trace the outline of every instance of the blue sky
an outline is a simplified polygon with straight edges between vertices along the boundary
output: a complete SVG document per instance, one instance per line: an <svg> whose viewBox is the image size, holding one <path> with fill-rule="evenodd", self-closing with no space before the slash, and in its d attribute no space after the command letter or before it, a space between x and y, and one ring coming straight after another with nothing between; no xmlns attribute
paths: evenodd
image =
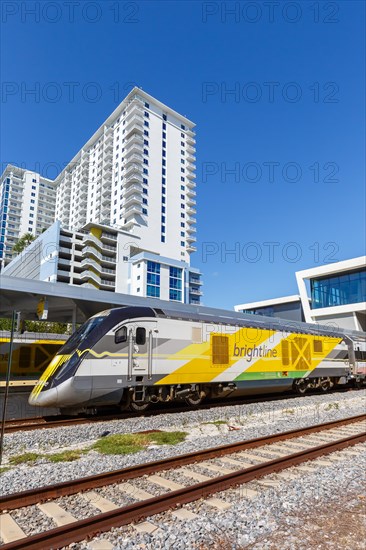
<svg viewBox="0 0 366 550"><path fill-rule="evenodd" d="M364 34L365 6L364 2L275 2L269 7L267 2L81 2L12 2L2 1L2 97L1 156L2 168L9 162L36 169L52 178L74 155L135 84L197 123L197 250L191 262L204 272L204 304L232 309L233 304L296 293L295 270L365 254L365 190Z"/></svg>

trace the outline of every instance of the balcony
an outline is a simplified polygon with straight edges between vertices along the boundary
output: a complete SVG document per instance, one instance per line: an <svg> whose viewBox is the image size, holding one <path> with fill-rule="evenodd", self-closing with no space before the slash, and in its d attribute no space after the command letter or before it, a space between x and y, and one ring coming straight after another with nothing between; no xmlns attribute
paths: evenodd
<svg viewBox="0 0 366 550"><path fill-rule="evenodd" d="M100 257L104 264L105 263L111 264L115 265L117 261L115 257L113 256L100 255Z"/></svg>
<svg viewBox="0 0 366 550"><path fill-rule="evenodd" d="M197 250L197 248L191 244L187 245L187 250L189 253L196 252Z"/></svg>
<svg viewBox="0 0 366 550"><path fill-rule="evenodd" d="M111 268L108 268L104 266L101 267L101 273L103 277L103 275L114 278L116 273L116 270Z"/></svg>
<svg viewBox="0 0 366 550"><path fill-rule="evenodd" d="M133 134L132 136L124 141L124 147L126 148L130 146L132 144L139 144L142 148L143 142L143 137L139 134Z"/></svg>
<svg viewBox="0 0 366 550"><path fill-rule="evenodd" d="M203 295L203 292L200 290L193 287L189 287L189 293L194 295L201 296Z"/></svg>
<svg viewBox="0 0 366 550"><path fill-rule="evenodd" d="M192 162L187 162L186 165L187 170L194 171L195 171L196 167L195 164L191 163Z"/></svg>
<svg viewBox="0 0 366 550"><path fill-rule="evenodd" d="M107 240L108 241L116 242L117 240L117 234L108 233L104 232L102 232L100 239L103 241Z"/></svg>
<svg viewBox="0 0 366 550"><path fill-rule="evenodd" d="M188 215L196 214L197 210L196 212L196 209L190 206L188 206L187 211Z"/></svg>
<svg viewBox="0 0 366 550"><path fill-rule="evenodd" d="M81 262L81 267L85 268L92 267L95 271L99 273L101 271L101 267L99 263L90 257L86 257L88 258L84 258Z"/></svg>
<svg viewBox="0 0 366 550"><path fill-rule="evenodd" d="M141 142L135 140L127 145L125 147L124 155L126 156L132 153L137 153L141 154L142 152L143 147L142 146L143 141L141 137ZM135 134L133 135L137 135L139 134Z"/></svg>
<svg viewBox="0 0 366 550"><path fill-rule="evenodd" d="M194 277L191 275L189 278L189 283L195 285L201 285L203 284L200 278Z"/></svg>
<svg viewBox="0 0 366 550"><path fill-rule="evenodd" d="M111 184L107 185L105 185L102 189L101 193L102 197L110 197L111 193Z"/></svg>
<svg viewBox="0 0 366 550"><path fill-rule="evenodd" d="M186 239L188 243L192 243L197 241L195 240L197 240L195 236L189 235L187 235Z"/></svg>
<svg viewBox="0 0 366 550"><path fill-rule="evenodd" d="M132 174L125 179L125 184L127 185L131 183L138 183L142 184L143 182L143 177L141 173L137 172L133 172Z"/></svg>
<svg viewBox="0 0 366 550"><path fill-rule="evenodd" d="M136 204L132 206L131 206L123 211L124 216L128 217L129 216L137 214L142 214L142 209L140 205Z"/></svg>
<svg viewBox="0 0 366 550"><path fill-rule="evenodd" d="M191 216L187 216L186 218L186 222L189 224L196 224L197 222L196 218L195 218Z"/></svg>
<svg viewBox="0 0 366 550"><path fill-rule="evenodd" d="M196 205L196 201L195 199L191 197L187 194L187 203L189 206L193 206Z"/></svg>
<svg viewBox="0 0 366 550"><path fill-rule="evenodd" d="M189 226L186 228L186 232L189 233L196 233L196 228L193 226Z"/></svg>
<svg viewBox="0 0 366 550"><path fill-rule="evenodd" d="M85 270L81 272L80 277L81 279L89 281L93 281L99 285L101 282L101 277L95 273L91 270Z"/></svg>
<svg viewBox="0 0 366 550"><path fill-rule="evenodd" d="M138 162L142 163L143 159L143 158L142 154L138 153L134 153L126 155L125 160L125 165L127 166L131 164L132 163L138 163Z"/></svg>
<svg viewBox="0 0 366 550"><path fill-rule="evenodd" d="M126 179L132 172L137 172L140 174L142 173L142 169L141 165L136 163L131 163L133 164L129 164L129 165L126 169L125 175Z"/></svg>
<svg viewBox="0 0 366 550"><path fill-rule="evenodd" d="M137 132L142 134L143 132L143 117L136 115L134 115L125 127L126 137L130 136L132 132Z"/></svg>
<svg viewBox="0 0 366 550"><path fill-rule="evenodd" d="M124 197L126 198L130 195L136 193L141 193L142 191L142 185L138 184L134 184L127 187L124 193Z"/></svg>
<svg viewBox="0 0 366 550"><path fill-rule="evenodd" d="M134 204L138 204L141 205L142 203L142 199L141 195L135 193L126 198L126 199L123 207L126 212L130 206Z"/></svg>
<svg viewBox="0 0 366 550"><path fill-rule="evenodd" d="M90 243L92 243L93 244L99 248L101 248L102 244L100 240L96 237L93 235L89 233L90 234L85 235L83 243L84 242L85 244Z"/></svg>

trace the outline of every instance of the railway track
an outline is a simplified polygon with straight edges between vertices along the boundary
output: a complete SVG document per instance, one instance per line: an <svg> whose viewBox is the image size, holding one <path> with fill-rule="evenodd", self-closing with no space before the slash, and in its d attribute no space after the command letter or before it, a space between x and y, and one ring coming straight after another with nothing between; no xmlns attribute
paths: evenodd
<svg viewBox="0 0 366 550"><path fill-rule="evenodd" d="M143 417L155 416L161 414L172 414L189 411L190 409L188 405L183 406L177 403L173 403L168 405L157 405L152 408L142 412L128 412L109 414L104 414L70 417L59 415L8 420L5 421L5 433L9 434L21 431L28 431L42 429L48 429L109 421L114 420ZM292 393L280 394L272 394L257 396L253 398L232 399L228 399L221 401L212 400L200 405L198 410L205 410L213 408L266 402L282 400L292 398L299 398L303 397ZM343 393L346 390L336 390ZM346 391L356 391L351 388Z"/></svg>
<svg viewBox="0 0 366 550"><path fill-rule="evenodd" d="M194 515L181 506L204 497L206 504L223 511L231 505L227 502L211 495L253 481L266 485L266 480L260 479L274 471L288 479L295 474L280 471L295 465L307 471L312 468L301 464L366 441L366 414L340 420L200 451L145 464L10 495L0 498L0 534L4 544L1 550L44 550L64 547L73 542L78 542L115 527L137 522L136 529L149 531L149 522L138 523L144 518L170 510L186 518ZM29 537L12 517L12 510L18 514L30 506L37 506L41 512L52 518L55 528ZM96 514L78 521L62 502L62 498L77 494L92 506ZM106 487L125 497L127 504L120 506L102 494ZM157 488L158 496L146 490L153 486ZM242 492L241 496L253 496L253 489L248 489L247 493ZM328 456L328 463L339 459L335 456ZM352 453L357 451L348 450L344 452Z"/></svg>

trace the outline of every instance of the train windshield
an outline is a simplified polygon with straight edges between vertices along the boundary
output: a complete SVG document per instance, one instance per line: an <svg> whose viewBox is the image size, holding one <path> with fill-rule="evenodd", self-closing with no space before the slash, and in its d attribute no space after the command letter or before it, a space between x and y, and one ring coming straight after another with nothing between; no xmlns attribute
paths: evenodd
<svg viewBox="0 0 366 550"><path fill-rule="evenodd" d="M86 322L74 333L71 336L59 352L62 352L62 354L72 354L82 341L93 331L101 325L106 318L106 316L98 316L90 319Z"/></svg>

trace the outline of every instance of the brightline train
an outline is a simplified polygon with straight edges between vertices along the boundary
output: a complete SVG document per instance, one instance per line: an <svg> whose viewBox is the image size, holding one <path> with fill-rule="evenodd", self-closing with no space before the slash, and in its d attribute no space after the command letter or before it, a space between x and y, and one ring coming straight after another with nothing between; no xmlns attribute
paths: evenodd
<svg viewBox="0 0 366 550"><path fill-rule="evenodd" d="M318 388L324 392L334 387L350 384L364 384L366 375L366 333L336 329L312 324L296 323L276 318L264 317L202 307L182 306L182 308L121 307L104 311L92 317L79 328L62 347L41 376L29 398L30 404L45 407L58 407L64 413L90 412L106 406L117 405L122 409L143 410L153 403L185 400L190 406L198 406L206 398L210 398L294 390L302 395L309 389Z"/></svg>

